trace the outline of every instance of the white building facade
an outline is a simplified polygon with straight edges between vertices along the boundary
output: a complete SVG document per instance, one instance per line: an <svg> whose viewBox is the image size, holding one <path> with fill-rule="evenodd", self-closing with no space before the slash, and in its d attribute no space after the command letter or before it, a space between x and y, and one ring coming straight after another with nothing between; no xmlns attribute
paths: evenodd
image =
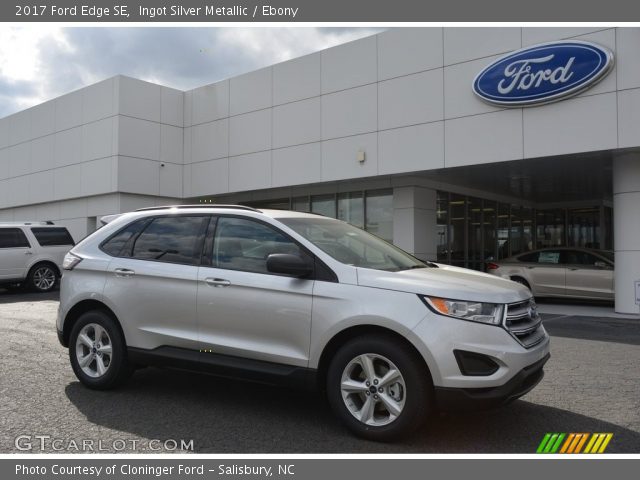
<svg viewBox="0 0 640 480"><path fill-rule="evenodd" d="M96 227L100 216L160 204L214 202L306 210L341 218L376 233L420 257L482 270L487 259L497 259L538 247L569 245L616 250L616 312L639 313L634 284L640 277L640 61L637 57L640 28L398 28L186 92L122 76L114 77L0 120L0 221L53 220L68 227L77 241ZM591 42L611 50L615 62L612 70L598 83L575 96L546 105L512 108L485 103L470 88L476 75L498 58L524 47L563 39Z"/></svg>

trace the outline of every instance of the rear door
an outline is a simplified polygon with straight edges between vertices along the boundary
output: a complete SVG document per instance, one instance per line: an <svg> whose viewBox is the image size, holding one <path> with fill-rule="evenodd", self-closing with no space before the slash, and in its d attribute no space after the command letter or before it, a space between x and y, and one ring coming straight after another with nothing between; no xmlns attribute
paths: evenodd
<svg viewBox="0 0 640 480"><path fill-rule="evenodd" d="M566 267L564 263L564 250L543 250L538 253L537 261L529 263L525 267L533 285L535 285L535 290L537 295L542 295L561 296L565 294L566 271Z"/></svg>
<svg viewBox="0 0 640 480"><path fill-rule="evenodd" d="M0 280L10 280L14 279L19 280L24 279L26 275L26 266L30 263L30 258L33 254L31 247L24 233L20 228L10 227L0 227Z"/></svg>
<svg viewBox="0 0 640 480"><path fill-rule="evenodd" d="M198 350L198 336L196 318L196 287L198 268L204 237L210 216L185 214L160 216L134 222L104 243L101 248L114 257L108 267L104 296L114 302L112 306L120 320L129 346L145 349L153 349L159 347L177 347Z"/></svg>
<svg viewBox="0 0 640 480"><path fill-rule="evenodd" d="M306 367L308 363L311 325L312 296L314 280L274 274L267 271L266 264L267 256L272 253L289 253L309 256L299 245L274 226L247 217L219 216L215 228L211 231L212 244L205 246L205 260L208 264L200 267L198 275L198 288L197 309L202 351L283 364Z"/></svg>
<svg viewBox="0 0 640 480"><path fill-rule="evenodd" d="M613 299L614 295L614 274L613 265L609 262L588 252L577 250L567 250L566 294L569 296L599 299Z"/></svg>

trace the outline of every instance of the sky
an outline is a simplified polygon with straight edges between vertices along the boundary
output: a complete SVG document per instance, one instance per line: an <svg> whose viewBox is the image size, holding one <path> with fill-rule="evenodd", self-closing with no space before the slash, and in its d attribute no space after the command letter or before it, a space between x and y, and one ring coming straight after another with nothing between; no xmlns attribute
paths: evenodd
<svg viewBox="0 0 640 480"><path fill-rule="evenodd" d="M376 33L382 29L364 28L321 28L315 27L261 28L122 27L62 27L44 24L24 27L0 26L0 118L112 76L121 74L183 90L190 89Z"/></svg>

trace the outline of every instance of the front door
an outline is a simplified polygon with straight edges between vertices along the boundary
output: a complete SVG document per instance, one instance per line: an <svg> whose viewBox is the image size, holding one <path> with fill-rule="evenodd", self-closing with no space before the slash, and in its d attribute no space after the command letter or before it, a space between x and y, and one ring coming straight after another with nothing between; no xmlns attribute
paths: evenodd
<svg viewBox="0 0 640 480"><path fill-rule="evenodd" d="M235 356L303 367L308 365L311 322L312 296L314 281L269 273L266 267L267 256L272 253L289 253L306 255L299 246L285 234L272 226L256 220L230 216L219 216L214 230L212 245L205 247L205 255L208 259L209 266L201 266L198 275L198 291L197 308L202 352Z"/></svg>

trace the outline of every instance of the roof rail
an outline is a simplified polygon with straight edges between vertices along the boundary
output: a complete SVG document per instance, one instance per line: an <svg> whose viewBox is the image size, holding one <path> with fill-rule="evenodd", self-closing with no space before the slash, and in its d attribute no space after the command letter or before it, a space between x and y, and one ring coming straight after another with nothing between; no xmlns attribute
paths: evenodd
<svg viewBox="0 0 640 480"><path fill-rule="evenodd" d="M33 225L55 225L53 221L49 220L45 220L47 221L12 221L6 222L0 221L0 224L5 225L24 225L28 226Z"/></svg>
<svg viewBox="0 0 640 480"><path fill-rule="evenodd" d="M216 204L211 203L211 204L182 205L177 205L161 206L140 208L134 211L166 210L171 209L180 209L203 208L212 208L231 209L235 209L251 211L255 212L262 213L261 211L255 208L247 206L240 205L220 204Z"/></svg>

